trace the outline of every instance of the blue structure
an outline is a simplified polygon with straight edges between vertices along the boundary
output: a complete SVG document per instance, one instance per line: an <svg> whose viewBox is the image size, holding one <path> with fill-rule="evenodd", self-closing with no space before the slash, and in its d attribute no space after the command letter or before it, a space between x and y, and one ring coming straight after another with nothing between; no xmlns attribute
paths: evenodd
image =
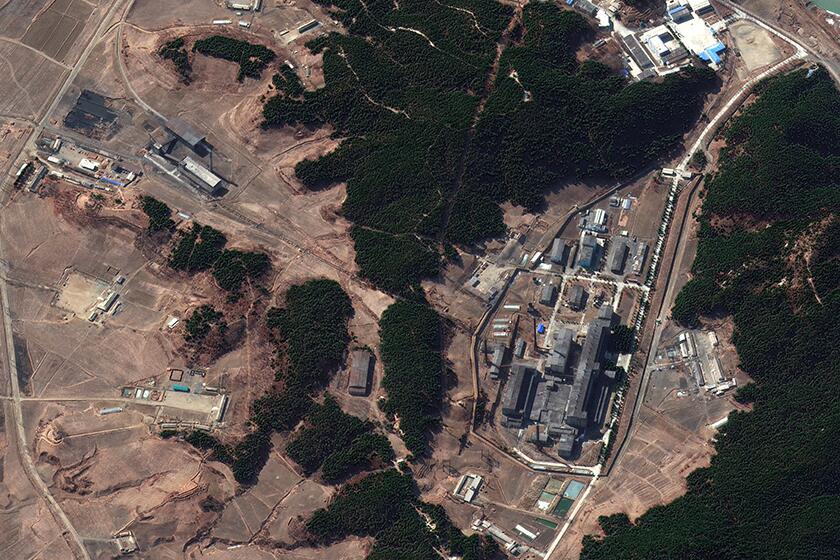
<svg viewBox="0 0 840 560"><path fill-rule="evenodd" d="M668 15L672 21L676 23L680 23L688 20L692 18L692 15L687 6L682 5L672 9L668 11Z"/></svg>
<svg viewBox="0 0 840 560"><path fill-rule="evenodd" d="M174 392L182 392L186 393L190 392L190 387L186 385L180 384L174 384L172 388Z"/></svg>
<svg viewBox="0 0 840 560"><path fill-rule="evenodd" d="M105 177L100 177L99 180L106 183L117 186L121 187L125 186L125 184L121 182Z"/></svg>
<svg viewBox="0 0 840 560"><path fill-rule="evenodd" d="M540 334L544 334L546 329L544 324L540 323L537 327L537 333Z"/></svg>
<svg viewBox="0 0 840 560"><path fill-rule="evenodd" d="M716 64L720 64L722 60L719 54L724 51L726 47L722 42L718 42L717 44L704 50L703 52L699 54L699 58L707 62L712 62Z"/></svg>

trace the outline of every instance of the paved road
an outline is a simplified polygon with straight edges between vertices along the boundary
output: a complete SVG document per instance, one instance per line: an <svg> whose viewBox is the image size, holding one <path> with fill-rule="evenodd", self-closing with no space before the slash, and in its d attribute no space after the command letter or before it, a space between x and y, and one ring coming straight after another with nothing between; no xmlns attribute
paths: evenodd
<svg viewBox="0 0 840 560"><path fill-rule="evenodd" d="M6 282L3 275L0 275L0 306L2 306L3 324L3 334L6 344L5 350L10 383L11 399L7 408L11 408L16 430L16 437L15 448L20 459L21 466L33 487L44 499L52 515L63 529L63 533L75 557L84 560L90 560L82 539L38 473L27 445L24 424L20 402L21 400L17 368L14 348Z"/></svg>

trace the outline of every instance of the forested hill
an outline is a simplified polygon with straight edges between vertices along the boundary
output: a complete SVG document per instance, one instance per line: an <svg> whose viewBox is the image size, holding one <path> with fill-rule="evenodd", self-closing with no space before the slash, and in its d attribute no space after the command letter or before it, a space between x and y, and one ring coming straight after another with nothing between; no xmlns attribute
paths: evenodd
<svg viewBox="0 0 840 560"><path fill-rule="evenodd" d="M530 3L519 17L512 8L490 0L453 0L445 2L422 0L319 0L344 24L348 34L332 34L309 43L310 50L323 53L325 86L311 93L284 87L264 105L264 127L331 124L342 143L337 150L317 160L300 162L295 173L307 187L316 189L347 180L348 192L342 211L354 224L352 232L361 273L386 291L403 293L439 271L443 251L448 243L473 243L505 232L499 203L508 200L533 208L540 204L545 187L599 172L618 177L628 175L673 148L698 115L703 94L715 79L709 70L689 70L658 83L629 83L595 62L577 63L574 51L595 33L582 16L551 3ZM498 44L504 47L501 60L496 60Z"/></svg>
<svg viewBox="0 0 840 560"><path fill-rule="evenodd" d="M605 539L585 539L583 560L658 559L840 559L840 298L840 92L822 69L808 78L804 70L760 83L758 99L725 129L726 147L719 172L709 181L701 219L701 235L692 278L678 297L672 315L690 325L706 314L730 314L735 320L734 341L744 370L756 381L739 391L738 399L755 404L751 413L734 413L719 435L711 466L690 474L688 494L667 506L654 508L632 524L622 515L602 519Z"/></svg>

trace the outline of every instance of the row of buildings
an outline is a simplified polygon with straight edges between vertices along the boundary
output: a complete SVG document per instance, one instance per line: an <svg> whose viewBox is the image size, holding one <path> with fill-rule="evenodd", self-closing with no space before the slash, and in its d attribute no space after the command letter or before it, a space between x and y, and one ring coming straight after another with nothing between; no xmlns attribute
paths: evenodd
<svg viewBox="0 0 840 560"><path fill-rule="evenodd" d="M717 15L709 0L674 0L666 3L666 17L664 23L645 31L633 32L618 35L630 62L630 73L639 80L672 72L690 63L690 57L695 56L715 69L722 63L722 54L725 50L725 46L718 36L725 28L725 23Z"/></svg>

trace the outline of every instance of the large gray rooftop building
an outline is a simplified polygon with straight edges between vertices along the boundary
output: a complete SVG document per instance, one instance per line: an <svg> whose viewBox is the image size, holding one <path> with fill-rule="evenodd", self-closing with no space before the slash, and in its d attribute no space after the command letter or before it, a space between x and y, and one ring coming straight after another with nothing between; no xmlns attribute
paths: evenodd
<svg viewBox="0 0 840 560"><path fill-rule="evenodd" d="M621 274L624 268L628 251L628 246L625 239L616 239L613 243L613 251L610 260L610 270L615 274Z"/></svg>
<svg viewBox="0 0 840 560"><path fill-rule="evenodd" d="M598 247L596 238L594 235L584 234L580 243L580 248L578 254L578 265L583 268L591 270L595 268L598 262Z"/></svg>
<svg viewBox="0 0 840 560"><path fill-rule="evenodd" d="M545 373L552 376L559 377L565 376L568 365L569 356L571 351L572 342L575 337L575 331L569 328L563 327L552 334L552 347L545 364Z"/></svg>
<svg viewBox="0 0 840 560"><path fill-rule="evenodd" d="M569 398L567 420L570 425L582 429L587 426L589 419L589 406L595 381L603 368L602 363L613 324L615 316L611 308L606 304L599 311L597 318L590 323L584 343Z"/></svg>
<svg viewBox="0 0 840 560"><path fill-rule="evenodd" d="M536 379L536 371L523 364L516 364L511 368L509 377L505 386L502 398L502 413L508 420L521 421L526 417L529 411L531 403L533 390Z"/></svg>

